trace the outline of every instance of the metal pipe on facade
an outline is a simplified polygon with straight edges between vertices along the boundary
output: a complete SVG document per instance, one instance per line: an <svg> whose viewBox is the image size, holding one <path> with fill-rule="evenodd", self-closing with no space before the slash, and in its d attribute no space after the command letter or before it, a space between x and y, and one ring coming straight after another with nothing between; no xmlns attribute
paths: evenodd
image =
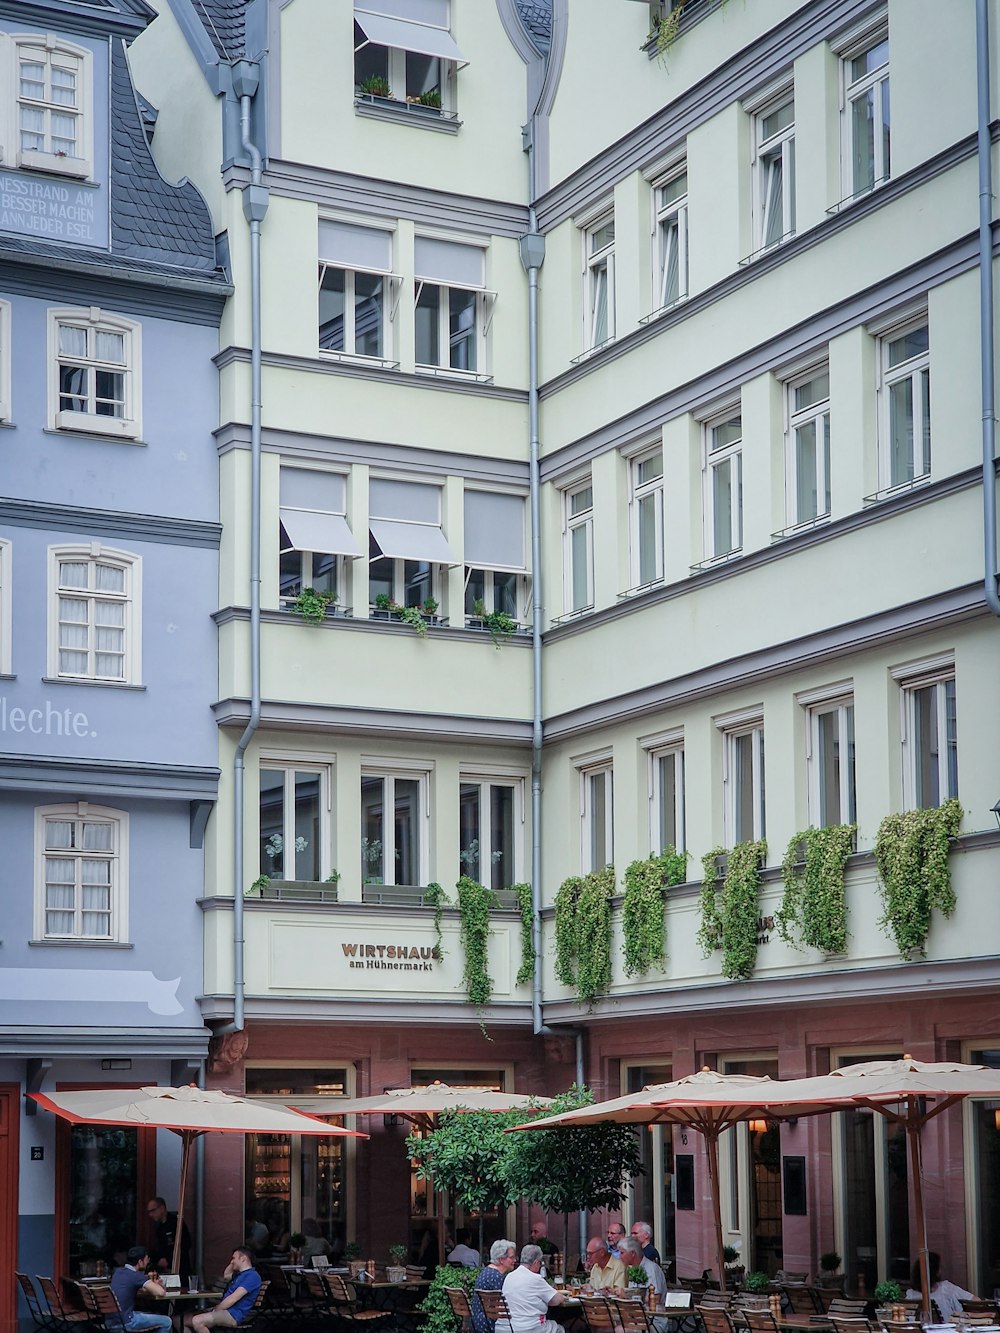
<svg viewBox="0 0 1000 1333"><path fill-rule="evenodd" d="M251 105L259 77L257 67L244 60L234 68L234 88L240 100L240 143L251 164L251 184L243 190L243 212L249 224L251 319L251 493L250 532L250 714L246 727L237 744L233 764L234 909L233 960L234 1009L232 1022L217 1030L217 1035L244 1029L244 829L245 753L260 721L261 696L260 601L261 422L262 412L261 372L261 276L260 253L261 225L268 208L268 193L262 182L262 155L250 136Z"/></svg>
<svg viewBox="0 0 1000 1333"><path fill-rule="evenodd" d="M984 590L987 603L994 615L1000 616L1000 595L997 588L997 521L995 443L996 432L994 355L995 345L993 282L992 192L989 29L987 0L976 0L977 73L977 146L979 189L979 266L980 288L983 504L984 526Z"/></svg>

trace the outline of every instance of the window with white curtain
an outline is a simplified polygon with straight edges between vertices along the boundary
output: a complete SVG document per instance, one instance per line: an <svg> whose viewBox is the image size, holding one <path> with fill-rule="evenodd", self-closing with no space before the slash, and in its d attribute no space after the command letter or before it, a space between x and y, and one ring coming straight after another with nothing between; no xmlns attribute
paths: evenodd
<svg viewBox="0 0 1000 1333"><path fill-rule="evenodd" d="M528 617L528 582L526 568L525 498L519 495L466 488L464 495L465 566L465 613L467 620L480 620L484 613L501 612L522 624Z"/></svg>
<svg viewBox="0 0 1000 1333"><path fill-rule="evenodd" d="M49 310L49 428L133 439L141 437L141 325L93 307Z"/></svg>
<svg viewBox="0 0 1000 1333"><path fill-rule="evenodd" d="M416 236L414 243L415 296L415 358L418 369L481 374L486 372L486 339L492 307L492 294L485 289L485 250L480 246L426 236Z"/></svg>
<svg viewBox="0 0 1000 1333"><path fill-rule="evenodd" d="M879 29L867 32L863 38L840 53L843 85L843 150L845 194L849 197L859 196L884 183L890 176L890 95L888 27L884 22Z"/></svg>
<svg viewBox="0 0 1000 1333"><path fill-rule="evenodd" d="M764 744L763 718L757 715L721 723L723 731L723 770L725 795L724 810L726 846L732 846L740 842L760 840L766 836L765 817Z"/></svg>
<svg viewBox="0 0 1000 1333"><path fill-rule="evenodd" d="M40 808L35 811L35 864L34 939L51 941L123 942L127 937L127 878L128 814L81 802Z"/></svg>
<svg viewBox="0 0 1000 1333"><path fill-rule="evenodd" d="M564 609L568 614L592 608L594 601L593 542L593 484L589 478L586 482L569 489L563 494L564 528L563 575L564 581Z"/></svg>
<svg viewBox="0 0 1000 1333"><path fill-rule="evenodd" d="M441 487L433 484L392 479L372 478L369 487L369 601L376 609L385 610L385 599L399 606L422 607L429 615L436 611L442 569L458 562L442 530L441 517Z"/></svg>
<svg viewBox="0 0 1000 1333"><path fill-rule="evenodd" d="M880 488L886 490L905 485L929 475L931 468L931 442L929 332L926 313L914 321L883 334L878 341L879 369L879 440Z"/></svg>
<svg viewBox="0 0 1000 1333"><path fill-rule="evenodd" d="M795 231L795 142L794 101L790 88L772 100L753 116L754 164L754 214L755 250L767 249L790 237Z"/></svg>
<svg viewBox="0 0 1000 1333"><path fill-rule="evenodd" d="M391 320L399 279L391 271L392 234L388 231L330 220L320 220L319 227L319 346L321 352L347 357L360 357L384 361L391 358Z"/></svg>
<svg viewBox="0 0 1000 1333"><path fill-rule="evenodd" d="M84 179L93 175L92 53L85 48L68 43L49 34L13 37L13 68L16 79L14 102L15 123L9 161L17 167ZM6 64L7 52L0 38L0 59Z"/></svg>
<svg viewBox="0 0 1000 1333"><path fill-rule="evenodd" d="M50 548L50 593L49 676L58 679L84 679L106 684L139 684L141 675L139 626L140 556L95 546Z"/></svg>
<svg viewBox="0 0 1000 1333"><path fill-rule="evenodd" d="M830 437L829 366L823 365L811 369L785 383L786 503L787 522L791 526L806 524L830 515L831 506L830 469L831 460Z"/></svg>
<svg viewBox="0 0 1000 1333"><path fill-rule="evenodd" d="M11 392L12 324L10 303L0 299L0 422L8 422L12 415Z"/></svg>
<svg viewBox="0 0 1000 1333"><path fill-rule="evenodd" d="M629 459L630 499L630 550L632 587L642 587L662 580L664 572L663 487L663 448L658 446L653 450Z"/></svg>
<svg viewBox="0 0 1000 1333"><path fill-rule="evenodd" d="M581 795L581 862L584 874L601 870L614 861L613 820L613 764L609 760L596 765L590 765L580 769Z"/></svg>
<svg viewBox="0 0 1000 1333"><path fill-rule="evenodd" d="M892 674L900 685L902 708L902 745L904 802L907 809L933 808L958 795L957 704L954 659L950 656L939 661L894 670Z"/></svg>
<svg viewBox="0 0 1000 1333"><path fill-rule="evenodd" d="M710 419L703 424L703 443L704 509L706 557L710 559L727 556L742 548L742 421L740 407L736 406Z"/></svg>
<svg viewBox="0 0 1000 1333"><path fill-rule="evenodd" d="M348 525L346 514L346 479L344 475L316 469L282 465L280 472L279 549L279 593L282 604L292 603L306 587L330 596L334 606L339 602L346 583L344 572L345 559L361 557L362 551Z"/></svg>
<svg viewBox="0 0 1000 1333"><path fill-rule="evenodd" d="M689 293L688 264L688 185L686 162L672 169L666 178L654 185L655 209L655 236L653 309L664 309L687 297Z"/></svg>
<svg viewBox="0 0 1000 1333"><path fill-rule="evenodd" d="M585 295L585 351L598 348L615 337L615 298L614 263L615 222L613 212L583 230Z"/></svg>

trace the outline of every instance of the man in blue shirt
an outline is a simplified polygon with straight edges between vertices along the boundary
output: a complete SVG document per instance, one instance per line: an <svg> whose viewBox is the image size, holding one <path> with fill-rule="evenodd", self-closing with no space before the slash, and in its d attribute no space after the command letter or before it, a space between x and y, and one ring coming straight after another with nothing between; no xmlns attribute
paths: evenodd
<svg viewBox="0 0 1000 1333"><path fill-rule="evenodd" d="M225 1270L224 1277L229 1280L228 1285L221 1301L211 1310L195 1315L190 1322L193 1333L204 1333L214 1327L232 1328L242 1324L253 1307L261 1286L261 1279L253 1265L253 1259L248 1249L241 1247L234 1250L230 1263Z"/></svg>
<svg viewBox="0 0 1000 1333"><path fill-rule="evenodd" d="M117 1300L122 1313L123 1328L130 1331L141 1330L162 1330L166 1333L172 1328L170 1315L149 1314L135 1310L135 1299L139 1291L145 1291L152 1295L162 1297L167 1295L166 1290L155 1276L148 1276L146 1270L149 1259L147 1249L143 1246L134 1246L127 1251L125 1265L115 1270L111 1279L111 1289Z"/></svg>

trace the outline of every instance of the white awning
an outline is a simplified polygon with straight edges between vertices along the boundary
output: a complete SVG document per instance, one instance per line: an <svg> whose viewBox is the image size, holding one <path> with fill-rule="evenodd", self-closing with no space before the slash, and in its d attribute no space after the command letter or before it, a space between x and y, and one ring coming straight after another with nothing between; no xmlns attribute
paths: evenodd
<svg viewBox="0 0 1000 1333"><path fill-rule="evenodd" d="M469 489L465 491L464 500L465 525L465 565L488 569L520 573L525 570L524 528L525 500L520 496Z"/></svg>
<svg viewBox="0 0 1000 1333"><path fill-rule="evenodd" d="M439 526L388 519L370 518L369 525L370 531L382 555L387 557L451 565L459 563Z"/></svg>
<svg viewBox="0 0 1000 1333"><path fill-rule="evenodd" d="M291 549L299 551L358 557L362 555L344 516L339 514L296 509L280 508L280 520Z"/></svg>
<svg viewBox="0 0 1000 1333"><path fill-rule="evenodd" d="M360 8L355 8L354 18L370 43L439 58L454 62L461 67L467 64L450 33L446 29L388 15L372 13Z"/></svg>

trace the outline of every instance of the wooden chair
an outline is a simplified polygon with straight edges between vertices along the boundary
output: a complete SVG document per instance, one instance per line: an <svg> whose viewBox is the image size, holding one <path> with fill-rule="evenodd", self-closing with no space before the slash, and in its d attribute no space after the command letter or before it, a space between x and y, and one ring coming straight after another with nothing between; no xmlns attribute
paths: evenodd
<svg viewBox="0 0 1000 1333"><path fill-rule="evenodd" d="M359 1293L364 1285L350 1283L341 1275L327 1272L319 1275L329 1294L330 1304L335 1324L347 1330L380 1328L395 1321L392 1311L366 1307Z"/></svg>
<svg viewBox="0 0 1000 1333"><path fill-rule="evenodd" d="M603 1295L581 1295L580 1299L582 1311L589 1333L618 1333L618 1326L610 1303Z"/></svg>
<svg viewBox="0 0 1000 1333"><path fill-rule="evenodd" d="M752 1333L777 1333L777 1324L774 1316L770 1310L750 1309L742 1309L741 1320Z"/></svg>
<svg viewBox="0 0 1000 1333"><path fill-rule="evenodd" d="M697 1307L697 1311L706 1333L734 1333L734 1327L733 1320L726 1306L716 1303L704 1303L704 1299Z"/></svg>
<svg viewBox="0 0 1000 1333"><path fill-rule="evenodd" d="M709 1289L700 1294L698 1301L699 1309L706 1307L728 1310L733 1305L736 1293Z"/></svg>
<svg viewBox="0 0 1000 1333"><path fill-rule="evenodd" d="M677 1281L679 1286L697 1295L704 1293L707 1289L707 1282L703 1277L697 1276L686 1277L678 1276Z"/></svg>
<svg viewBox="0 0 1000 1333"><path fill-rule="evenodd" d="M473 1311L471 1302L468 1294L463 1288L445 1287L444 1291L452 1311L459 1323L459 1327L464 1333L468 1333L471 1328Z"/></svg>
<svg viewBox="0 0 1000 1333"><path fill-rule="evenodd" d="M830 1321L835 1333L878 1333L878 1324L871 1321L866 1318L852 1317L832 1316Z"/></svg>
<svg viewBox="0 0 1000 1333"><path fill-rule="evenodd" d="M481 1290L477 1294L487 1319L496 1324L497 1321L506 1321L505 1327L510 1329L510 1313L505 1299L500 1290Z"/></svg>
<svg viewBox="0 0 1000 1333"><path fill-rule="evenodd" d="M612 1309L619 1326L621 1333L653 1333L653 1326L650 1315L642 1299L628 1298L620 1298L615 1300Z"/></svg>
<svg viewBox="0 0 1000 1333"><path fill-rule="evenodd" d="M251 1308L237 1327L246 1328L258 1321L266 1318L267 1312L266 1307L269 1290L271 1285L270 1280L263 1280Z"/></svg>
<svg viewBox="0 0 1000 1333"><path fill-rule="evenodd" d="M808 1281L808 1274L804 1272L793 1272L788 1270L780 1269L776 1273L773 1280L779 1287L786 1285L801 1286L807 1285Z"/></svg>
<svg viewBox="0 0 1000 1333"><path fill-rule="evenodd" d="M32 1321L36 1328L44 1333L52 1329L54 1322L53 1316L43 1308L30 1277L26 1274L19 1272L15 1272L15 1280L26 1304Z"/></svg>
<svg viewBox="0 0 1000 1333"><path fill-rule="evenodd" d="M971 1314L985 1313L995 1320L998 1312L996 1303L982 1298L974 1298L970 1299L962 1299L960 1303L963 1312Z"/></svg>
<svg viewBox="0 0 1000 1333"><path fill-rule="evenodd" d="M824 1312L831 1317L864 1317L867 1301L859 1299L853 1299L835 1295Z"/></svg>
<svg viewBox="0 0 1000 1333"><path fill-rule="evenodd" d="M44 1300L52 1316L52 1327L65 1333L76 1328L87 1321L87 1314L82 1308L66 1307L60 1290L51 1277L37 1276L37 1281Z"/></svg>
<svg viewBox="0 0 1000 1333"><path fill-rule="evenodd" d="M120 1333L124 1322L120 1305L109 1285L79 1284L82 1302L87 1315L87 1326L99 1333Z"/></svg>
<svg viewBox="0 0 1000 1333"><path fill-rule="evenodd" d="M784 1283L780 1287L784 1300L787 1304L787 1310L793 1315L809 1316L823 1313L822 1304L815 1289L805 1284Z"/></svg>
<svg viewBox="0 0 1000 1333"><path fill-rule="evenodd" d="M995 1324L997 1318L995 1310L964 1310L958 1317L964 1327L990 1326Z"/></svg>

